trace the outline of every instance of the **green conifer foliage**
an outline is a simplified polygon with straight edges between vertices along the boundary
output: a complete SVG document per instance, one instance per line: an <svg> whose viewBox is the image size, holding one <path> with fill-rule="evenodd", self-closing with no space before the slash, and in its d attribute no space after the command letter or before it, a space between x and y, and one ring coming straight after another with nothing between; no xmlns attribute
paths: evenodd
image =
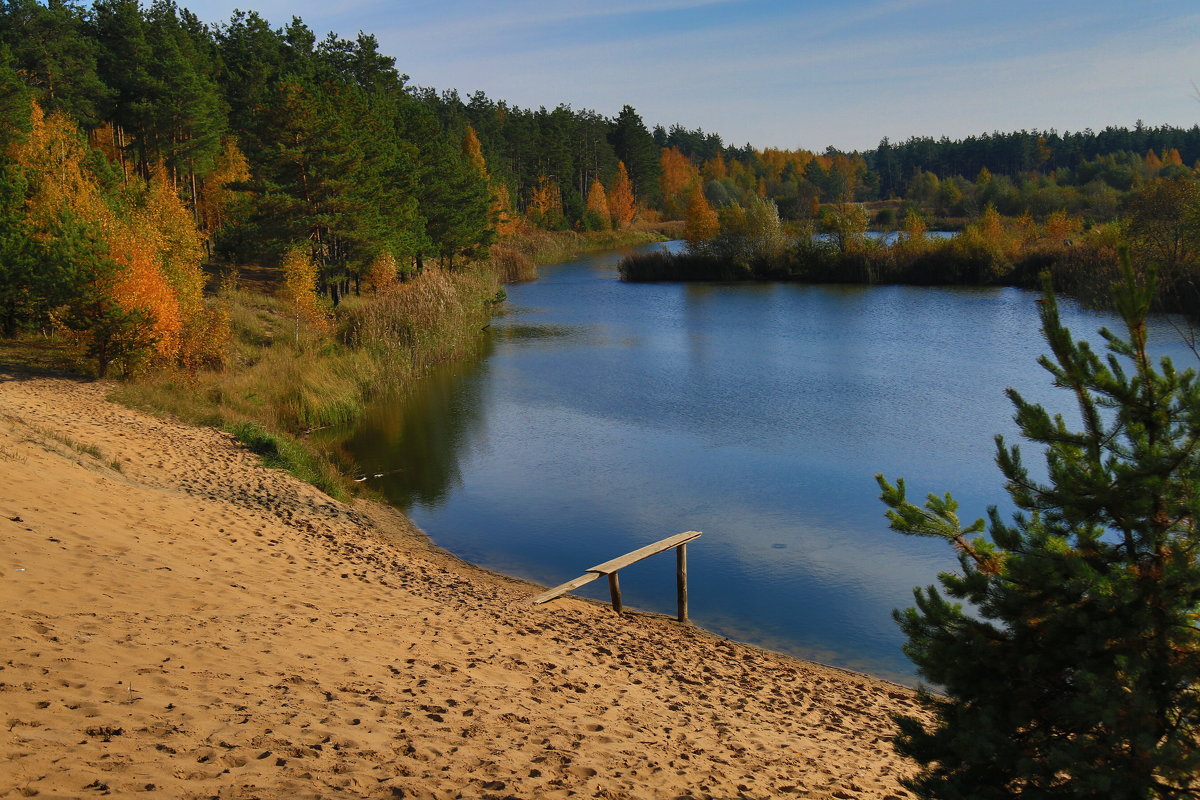
<svg viewBox="0 0 1200 800"><path fill-rule="evenodd" d="M613 124L609 140L619 159L626 164L638 200L656 204L662 199L659 184L661 172L660 152L652 136L633 107L625 105Z"/></svg>
<svg viewBox="0 0 1200 800"><path fill-rule="evenodd" d="M110 92L97 74L97 43L89 34L85 20L85 9L75 4L59 1L40 3L35 0L0 0L0 38L11 51L14 66L18 69L35 97L46 111L63 111L88 128L100 122L100 107L106 103ZM0 97L7 96L11 89L0 86Z"/></svg>
<svg viewBox="0 0 1200 800"><path fill-rule="evenodd" d="M457 255L471 256L480 248L485 248L495 238L491 223L490 202L491 197L486 178L480 174L451 138L443 136L429 140L421 150L422 179L419 200L421 212L426 221L426 236L445 266L453 268Z"/></svg>
<svg viewBox="0 0 1200 800"><path fill-rule="evenodd" d="M30 130L30 92L16 70L9 48L0 42L0 154L4 153L10 145L22 139Z"/></svg>
<svg viewBox="0 0 1200 800"><path fill-rule="evenodd" d="M992 508L986 537L982 518L964 528L951 495L929 497L923 508L907 501L902 479L894 486L878 475L892 528L904 534L945 538L957 551L963 573L939 576L945 595L934 587L915 590L916 606L895 614L908 639L905 652L945 696L925 692L921 701L934 718L929 726L914 717L898 717L897 749L923 766L908 786L924 798L1194 798L1200 790L1200 389L1193 371L1180 371L1166 358L1156 365L1147 353L1145 318L1153 291L1153 276L1140 282L1123 253L1123 282L1113 293L1127 330L1125 339L1102 330L1109 354L1103 359L1063 328L1048 282L1042 306L1043 332L1053 354L1040 360L1058 386L1070 392L1079 411L1079 430L1009 389L1023 437L1044 449L1048 480L1036 480L1024 466L1019 449L997 439L999 465L1017 513L1009 524Z"/></svg>

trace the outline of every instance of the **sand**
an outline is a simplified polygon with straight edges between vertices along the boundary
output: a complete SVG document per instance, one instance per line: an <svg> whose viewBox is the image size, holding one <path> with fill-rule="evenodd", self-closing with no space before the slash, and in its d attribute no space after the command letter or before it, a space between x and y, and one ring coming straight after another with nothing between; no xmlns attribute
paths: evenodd
<svg viewBox="0 0 1200 800"><path fill-rule="evenodd" d="M222 432L185 426L108 403L105 383L0 376L0 797L81 797L147 794L175 798L568 798L906 798L896 779L912 768L891 751L889 712L916 708L909 689L727 641L657 615L616 616L609 607L568 597L537 608L527 602L541 588L472 567L439 550L391 508L359 501L347 506L259 461Z"/></svg>

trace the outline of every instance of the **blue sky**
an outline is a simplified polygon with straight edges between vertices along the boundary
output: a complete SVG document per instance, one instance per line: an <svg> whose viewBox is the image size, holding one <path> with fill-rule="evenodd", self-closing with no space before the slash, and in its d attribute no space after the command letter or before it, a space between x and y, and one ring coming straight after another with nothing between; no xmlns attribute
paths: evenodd
<svg viewBox="0 0 1200 800"><path fill-rule="evenodd" d="M1037 129L1075 130L1134 124L1190 126L1200 121L1200 3L1196 0L1007 0L846 0L840 3L770 0L559 0L316 1L312 0L179 0L208 23L225 21L234 8L257 11L278 28L299 15L320 37L330 31L351 39L360 31L374 34L413 84L470 93L476 90L523 107L568 105L613 117L625 103L635 107L649 126L674 124L719 133L728 144L750 143L758 147L869 149L886 135L896 142L915 135L959 137L996 130Z"/></svg>

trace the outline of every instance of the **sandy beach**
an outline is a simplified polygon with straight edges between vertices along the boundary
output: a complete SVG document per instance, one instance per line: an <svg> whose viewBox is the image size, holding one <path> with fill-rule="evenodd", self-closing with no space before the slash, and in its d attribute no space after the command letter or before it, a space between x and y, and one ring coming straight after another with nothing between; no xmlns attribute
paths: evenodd
<svg viewBox="0 0 1200 800"><path fill-rule="evenodd" d="M907 798L896 779L911 768L891 750L889 712L916 708L911 689L734 643L668 619L639 613L618 618L608 607L567 597L536 608L528 600L542 588L475 568L439 550L392 508L361 501L345 505L279 471L265 468L227 435L152 417L105 401L104 383L0 376L0 797L59 798L148 794L172 798L842 798Z"/></svg>

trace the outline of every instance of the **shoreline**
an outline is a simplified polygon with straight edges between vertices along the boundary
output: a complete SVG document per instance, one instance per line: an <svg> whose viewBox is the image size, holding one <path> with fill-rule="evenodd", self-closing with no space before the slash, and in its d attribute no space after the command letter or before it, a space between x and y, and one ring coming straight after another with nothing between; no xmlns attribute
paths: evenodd
<svg viewBox="0 0 1200 800"><path fill-rule="evenodd" d="M149 792L172 797L597 797L610 798L907 797L896 780L912 770L890 748L891 712L915 712L914 692L902 685L738 643L655 614L637 613L618 619L605 604L569 596L539 607L528 604L536 585L470 564L441 549L395 508L364 500L342 505L279 470L267 469L225 434L152 417L105 401L106 384L0 374L0 533L8 555L0 581L7 659L0 671L0 704L5 723L0 797Z"/></svg>

